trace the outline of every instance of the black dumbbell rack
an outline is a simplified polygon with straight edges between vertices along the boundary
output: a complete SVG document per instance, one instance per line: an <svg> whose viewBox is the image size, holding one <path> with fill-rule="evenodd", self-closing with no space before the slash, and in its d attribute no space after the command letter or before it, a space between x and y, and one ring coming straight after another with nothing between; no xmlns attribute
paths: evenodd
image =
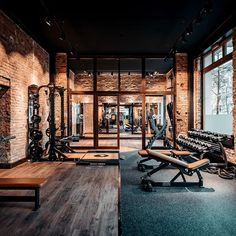
<svg viewBox="0 0 236 236"><path fill-rule="evenodd" d="M176 142L181 148L182 149L188 150L192 152L195 152L199 159L206 158L208 158L212 164L217 164L221 165L222 164L223 166L227 165L227 157L223 146L219 139L213 139L215 140L210 139L206 140L206 136L205 138L203 138L203 134L201 132L198 136L194 133L195 136L192 136L192 131L188 131L188 136L181 135L180 134L176 140Z"/></svg>
<svg viewBox="0 0 236 236"><path fill-rule="evenodd" d="M224 147L233 149L234 147L234 136L232 135L223 134L215 132L207 131L200 129L193 129L190 131L188 131L188 136L194 138L201 139L212 142L217 143L217 142L221 142Z"/></svg>

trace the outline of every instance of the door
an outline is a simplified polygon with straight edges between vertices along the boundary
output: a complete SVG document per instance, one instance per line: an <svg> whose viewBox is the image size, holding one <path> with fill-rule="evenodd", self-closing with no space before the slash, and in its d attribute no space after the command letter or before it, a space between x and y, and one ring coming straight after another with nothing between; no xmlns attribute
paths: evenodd
<svg viewBox="0 0 236 236"><path fill-rule="evenodd" d="M118 131L120 126L119 121L119 100L117 95L103 95L103 94L97 96L97 133L96 131L97 137L97 143L96 148L102 149L100 148L109 149L107 148L119 149L119 133Z"/></svg>

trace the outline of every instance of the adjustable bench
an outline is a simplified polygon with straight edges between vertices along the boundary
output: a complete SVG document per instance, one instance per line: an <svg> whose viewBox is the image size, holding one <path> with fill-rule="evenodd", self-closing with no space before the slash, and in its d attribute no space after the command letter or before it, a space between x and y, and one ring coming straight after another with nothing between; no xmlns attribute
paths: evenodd
<svg viewBox="0 0 236 236"><path fill-rule="evenodd" d="M143 163L146 162L153 159L153 158L150 157L147 151L148 150L142 149L144 150L139 150L138 153L142 158L145 158L141 160L136 164L138 164L137 166L138 170L143 171L143 172L147 169L153 169L153 166L151 166ZM157 152L167 155L171 155L171 151L167 149L159 149L155 151L157 151Z"/></svg>
<svg viewBox="0 0 236 236"><path fill-rule="evenodd" d="M33 202L35 203L34 210L37 210L40 206L40 187L45 183L46 179L44 178L0 178L0 189L9 190L34 190L34 196L0 196L0 202Z"/></svg>
<svg viewBox="0 0 236 236"><path fill-rule="evenodd" d="M204 169L208 167L210 162L208 159L202 159L191 163L187 163L183 161L167 155L148 149L147 152L150 158L154 159L161 162L161 164L156 168L149 172L141 178L144 190L148 191L152 191L152 187L155 186L185 186L183 187L198 185L196 186L202 187L203 185L203 178L201 175L200 170ZM166 167L170 165L175 167L180 170L179 171L176 176L173 177L170 181L171 182L156 182L150 179L150 178L153 174ZM195 173L197 173L198 178L199 182L187 182L184 176L185 175L191 176ZM181 176L183 180L183 182L175 182L175 180L180 176Z"/></svg>

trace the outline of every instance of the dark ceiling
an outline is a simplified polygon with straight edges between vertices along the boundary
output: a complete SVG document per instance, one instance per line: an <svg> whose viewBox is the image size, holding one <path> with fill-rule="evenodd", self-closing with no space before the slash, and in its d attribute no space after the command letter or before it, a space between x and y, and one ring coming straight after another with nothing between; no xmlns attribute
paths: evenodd
<svg viewBox="0 0 236 236"><path fill-rule="evenodd" d="M171 54L172 49L176 49L181 52L189 52L196 55L212 43L224 33L234 26L236 22L234 0L214 0L210 1L202 0L170 0L122 1L76 1L68 0L64 1L52 0L37 0L25 1L1 0L1 9L15 21L50 53L61 52L67 52L70 57L93 56L130 56L165 57ZM48 26L45 22L45 18L51 18L51 26ZM193 32L187 37L185 33L191 27ZM61 33L65 35L65 40L59 40ZM181 40L183 35L186 36L187 42Z"/></svg>

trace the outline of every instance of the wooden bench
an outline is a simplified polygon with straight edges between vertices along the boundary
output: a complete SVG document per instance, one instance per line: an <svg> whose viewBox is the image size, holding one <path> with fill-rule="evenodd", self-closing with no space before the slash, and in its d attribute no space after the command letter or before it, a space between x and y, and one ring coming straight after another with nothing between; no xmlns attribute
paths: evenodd
<svg viewBox="0 0 236 236"><path fill-rule="evenodd" d="M0 202L34 202L35 204L34 210L37 210L40 206L40 187L46 182L46 178L0 178L0 189L9 190L34 190L34 196L0 196Z"/></svg>

